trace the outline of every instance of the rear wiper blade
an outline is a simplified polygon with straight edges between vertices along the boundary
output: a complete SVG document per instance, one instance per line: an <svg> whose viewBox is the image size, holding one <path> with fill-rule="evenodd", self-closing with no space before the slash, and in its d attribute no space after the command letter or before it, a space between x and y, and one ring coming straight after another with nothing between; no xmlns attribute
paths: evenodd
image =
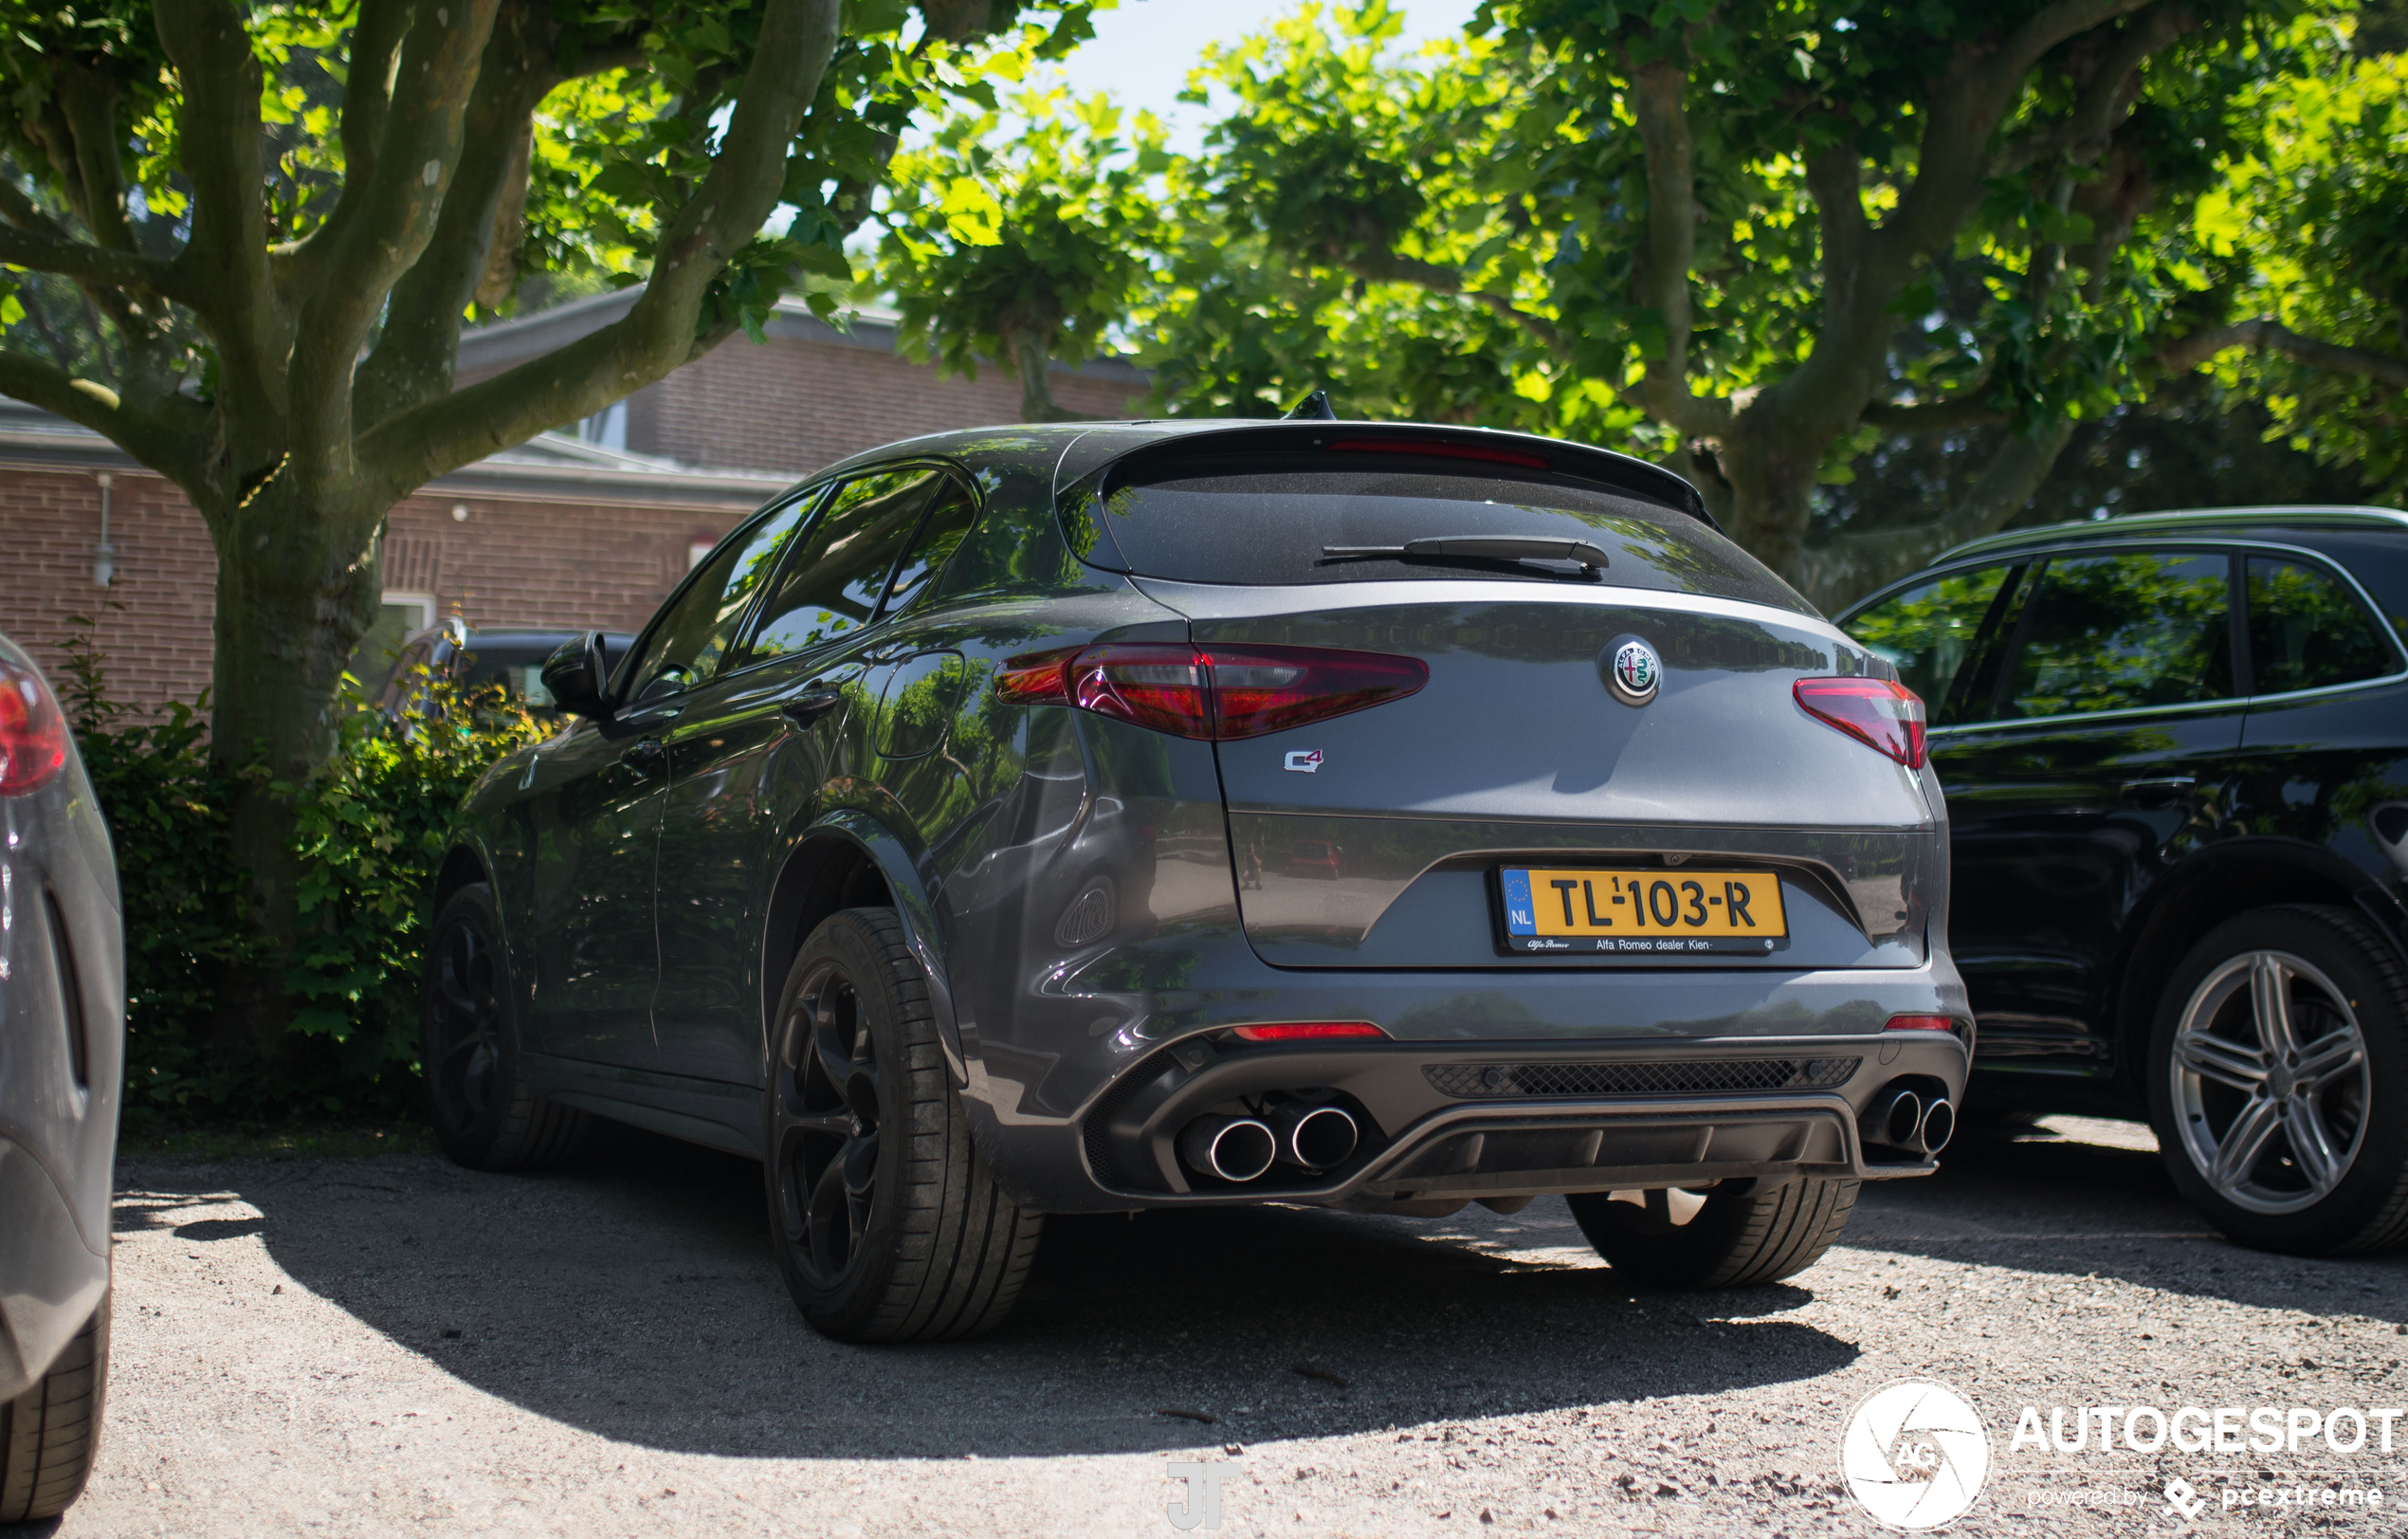
<svg viewBox="0 0 2408 1539"><path fill-rule="evenodd" d="M1323 558L1339 559L1389 558L1414 560L1469 559L1513 561L1539 559L1570 560L1592 572L1608 566L1608 553L1592 542L1565 537L1491 535L1421 538L1395 546L1323 546Z"/></svg>

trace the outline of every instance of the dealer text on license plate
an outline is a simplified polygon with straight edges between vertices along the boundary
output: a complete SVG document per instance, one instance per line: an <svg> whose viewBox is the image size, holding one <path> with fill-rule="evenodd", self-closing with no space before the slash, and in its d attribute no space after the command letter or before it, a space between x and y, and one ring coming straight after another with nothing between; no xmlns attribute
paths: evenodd
<svg viewBox="0 0 2408 1539"><path fill-rule="evenodd" d="M1764 954L1787 937L1779 876L1769 872L1505 868L1499 872L1505 947L1517 953L1686 953Z"/></svg>

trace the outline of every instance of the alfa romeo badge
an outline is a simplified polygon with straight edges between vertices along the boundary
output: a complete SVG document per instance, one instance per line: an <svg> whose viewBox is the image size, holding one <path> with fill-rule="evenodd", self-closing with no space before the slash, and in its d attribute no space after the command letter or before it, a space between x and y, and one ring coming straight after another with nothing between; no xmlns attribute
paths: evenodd
<svg viewBox="0 0 2408 1539"><path fill-rule="evenodd" d="M1612 643L1600 658L1601 671L1614 697L1627 705L1638 706L1647 705L1655 697L1661 681L1661 665L1658 655L1647 642L1635 636L1624 636Z"/></svg>

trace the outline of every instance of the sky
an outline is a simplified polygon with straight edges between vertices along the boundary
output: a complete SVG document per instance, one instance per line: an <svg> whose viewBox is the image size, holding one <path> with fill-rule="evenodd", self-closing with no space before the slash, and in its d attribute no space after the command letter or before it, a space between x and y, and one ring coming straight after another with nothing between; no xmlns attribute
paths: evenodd
<svg viewBox="0 0 2408 1539"><path fill-rule="evenodd" d="M1300 0L1122 0L1118 8L1096 16L1094 40L1081 46L1067 61L1067 82L1080 97L1107 90L1125 107L1149 109L1172 127L1172 149L1193 153L1208 119L1204 110L1174 100L1209 44L1232 42L1265 27L1272 18L1295 9ZM1402 45L1408 52L1429 40L1460 31L1476 8L1477 0L1401 0L1393 7L1405 17Z"/></svg>

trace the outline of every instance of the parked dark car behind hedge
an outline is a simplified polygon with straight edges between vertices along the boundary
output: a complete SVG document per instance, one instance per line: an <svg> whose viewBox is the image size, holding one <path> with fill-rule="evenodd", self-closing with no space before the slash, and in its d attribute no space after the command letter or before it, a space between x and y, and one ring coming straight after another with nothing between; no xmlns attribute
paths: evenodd
<svg viewBox="0 0 2408 1539"><path fill-rule="evenodd" d="M2368 508L2284 507L2157 514L2015 532L1963 547L1843 614L1842 628L1893 663L1931 707L1930 751L1949 805L1955 876L1949 941L1977 1011L1976 1107L2113 1110L2150 1118L2175 1181L2222 1229L2246 1243L2302 1254L2386 1250L2408 1240L2408 513Z"/></svg>

